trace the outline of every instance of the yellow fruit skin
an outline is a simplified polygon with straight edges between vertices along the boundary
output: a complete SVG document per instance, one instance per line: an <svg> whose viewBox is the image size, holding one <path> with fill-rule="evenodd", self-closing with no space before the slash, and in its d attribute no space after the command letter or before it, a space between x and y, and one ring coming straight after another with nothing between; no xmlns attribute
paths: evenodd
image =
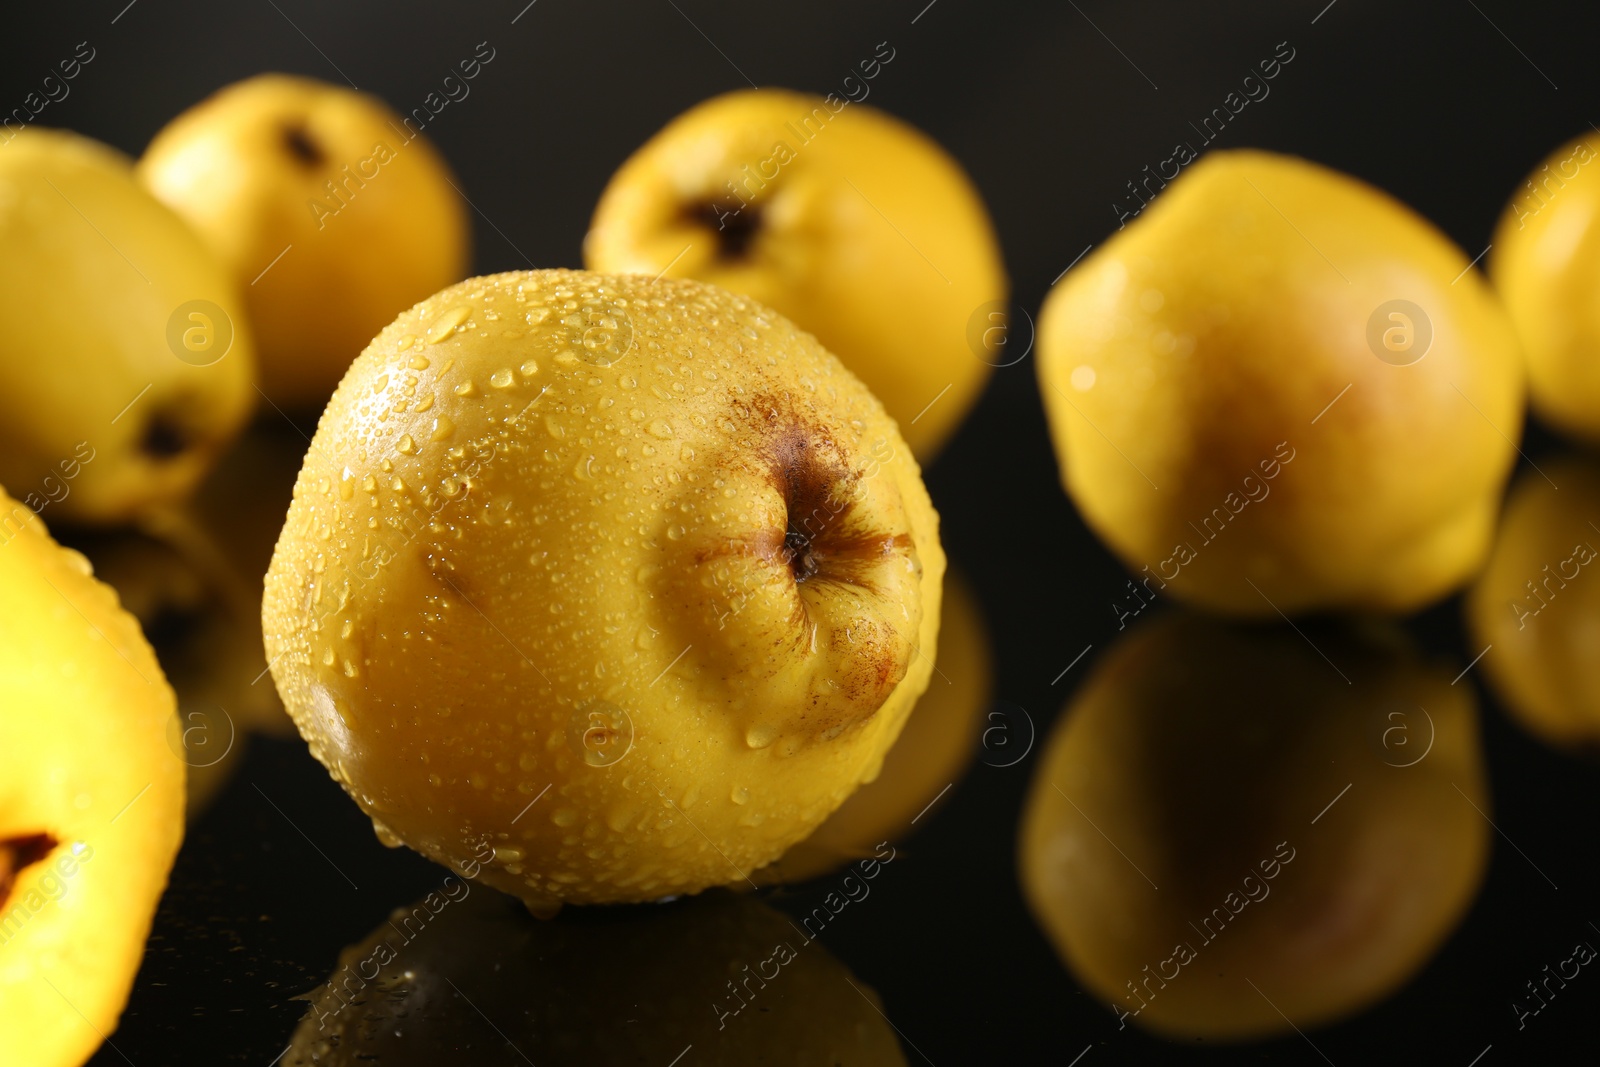
<svg viewBox="0 0 1600 1067"><path fill-rule="evenodd" d="M262 622L277 689L313 751L373 818L382 835L441 861L470 859L487 840L497 851L482 878L536 906L651 899L741 880L806 835L877 769L932 672L945 560L918 467L879 404L828 352L785 319L748 300L694 282L541 270L468 280L418 305L385 330L357 361L327 409L302 471L266 584Z"/></svg>
<svg viewBox="0 0 1600 1067"><path fill-rule="evenodd" d="M178 217L138 186L127 158L102 144L67 132L28 128L0 151L0 312L6 320L6 358L0 364L0 478L18 498L51 518L91 523L124 521L145 507L179 499L200 480L217 453L241 426L254 405L253 354L248 321L235 287L223 266ZM233 325L231 348L217 361L203 367L177 358L168 341L169 320L181 306L198 299L221 308ZM184 447L175 455L146 447L154 424L178 435Z"/></svg>
<svg viewBox="0 0 1600 1067"><path fill-rule="evenodd" d="M714 893L657 907L621 908L571 921L535 922L508 900L448 877L439 891L392 915L363 941L345 949L328 983L314 992L284 1061L285 1067L359 1067L376 1062L396 1067L454 1062L463 1049L484 1047L484 1018L461 1009L458 992L499 1025L520 1056L543 1067L601 1064L669 1064L691 1044L698 1067L746 1067L753 1064L825 1064L831 1067L904 1067L905 1060L878 995L786 915L751 897Z"/></svg>
<svg viewBox="0 0 1600 1067"><path fill-rule="evenodd" d="M1024 809L1019 845L1022 885L1033 913L1078 980L1129 1024L1175 1039L1245 1040L1302 1030L1348 1016L1390 994L1424 966L1466 913L1484 876L1489 847L1487 784L1471 691L1450 685L1451 672L1423 664L1392 634L1313 628L1315 643L1350 680L1349 686L1295 631L1235 629L1191 615L1159 617L1121 640L1075 696L1047 742ZM1194 954L1186 963L1174 957L1181 944Z"/></svg>
<svg viewBox="0 0 1600 1067"><path fill-rule="evenodd" d="M1531 405L1536 414L1562 432L1594 442L1600 440L1600 313L1593 296L1600 283L1600 174L1600 138L1585 134L1557 150L1516 191L1495 231L1489 271L1513 321L1525 354Z"/></svg>
<svg viewBox="0 0 1600 1067"><path fill-rule="evenodd" d="M976 752L992 694L992 653L977 597L962 573L953 566L946 572L936 660L938 667L876 778L853 793L816 831L751 877L757 884L798 883L830 873L846 863L872 856L879 843L897 840L910 834L913 824L945 790L964 775Z"/></svg>
<svg viewBox="0 0 1600 1067"><path fill-rule="evenodd" d="M809 330L878 396L919 458L931 459L978 397L993 365L1013 358L992 344L984 348L985 330L998 321L978 313L989 304L1003 316L1008 284L995 235L981 197L957 163L937 144L913 127L871 107L851 103L836 112L819 96L769 89L736 91L705 101L672 121L628 159L610 181L597 207L583 251L589 270L693 278L753 297ZM734 227L760 222L746 255L721 253L717 209L733 211L743 199L750 204L723 221ZM969 338L969 322L976 313L981 319L976 352Z"/></svg>
<svg viewBox="0 0 1600 1067"><path fill-rule="evenodd" d="M1402 205L1356 180L1295 158L1245 151L1210 153L1054 287L1039 322L1039 378L1065 485L1088 523L1147 587L1223 613L1262 617L1320 609L1411 611L1451 591L1472 575L1487 553L1498 496L1515 458L1522 422L1523 386L1519 352L1503 309L1460 250ZM1404 367L1379 359L1367 342L1369 318L1394 298L1413 301L1432 322L1432 344L1422 359Z"/></svg>
<svg viewBox="0 0 1600 1067"><path fill-rule="evenodd" d="M0 491L0 841L46 833L58 843L55 851L22 871L0 908L0 1042L7 1062L39 1067L77 1067L115 1030L143 955L145 940L183 834L185 767L167 745L174 721L175 698L135 620L120 608L113 590L94 579L82 555L56 546L37 517L18 522L28 511Z"/></svg>
<svg viewBox="0 0 1600 1067"><path fill-rule="evenodd" d="M400 311L466 274L470 235L464 208L441 156L376 97L306 78L267 73L229 86L177 117L156 135L139 164L140 177L155 195L185 217L222 257L245 291L260 346L262 390L276 405L292 409L319 409L356 355ZM285 131L299 131L297 150Z"/></svg>
<svg viewBox="0 0 1600 1067"><path fill-rule="evenodd" d="M1595 670L1600 650L1600 579L1595 557L1600 545L1600 465L1592 455L1575 455L1539 463L1550 480L1532 470L1520 478L1510 494L1490 560L1465 599L1465 615L1475 647L1491 647L1479 664L1517 722L1547 741L1558 746L1594 748L1600 741L1600 679Z"/></svg>

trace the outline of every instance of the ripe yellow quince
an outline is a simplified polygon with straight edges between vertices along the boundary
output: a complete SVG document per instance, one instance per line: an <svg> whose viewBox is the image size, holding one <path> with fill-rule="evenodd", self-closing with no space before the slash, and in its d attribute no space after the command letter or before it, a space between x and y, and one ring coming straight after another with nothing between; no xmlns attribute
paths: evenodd
<svg viewBox="0 0 1600 1067"><path fill-rule="evenodd" d="M511 1062L557 1067L597 1064L669 1064L692 1046L692 1062L700 1067L747 1067L752 1064L825 1064L831 1067L905 1067L898 1041L876 993L787 916L753 897L716 892L659 906L626 907L539 923L506 898L483 891L461 876L449 875L438 890L408 908L399 908L364 940L345 949L329 981L306 998L311 1006L293 1036L284 1067L357 1067L376 1062L396 1067L456 1062L463 1049L486 1048L484 1018L500 1030Z"/></svg>
<svg viewBox="0 0 1600 1067"><path fill-rule="evenodd" d="M139 163L140 177L155 195L187 219L224 259L246 294L260 349L262 389L275 404L288 409L319 410L355 356L395 314L466 274L470 234L460 196L440 155L414 128L375 97L307 78L268 73L229 86L177 117L155 136Z"/></svg>
<svg viewBox="0 0 1600 1067"><path fill-rule="evenodd" d="M1128 1022L1176 1039L1249 1040L1332 1022L1385 997L1421 969L1465 915L1483 878L1490 850L1486 775L1471 690L1451 686L1451 672L1420 662L1397 631L1309 627L1315 649L1296 630L1238 628L1188 615L1164 616L1122 638L1076 695L1046 744L1024 811L1019 844L1023 888L1035 916L1080 983Z"/></svg>
<svg viewBox="0 0 1600 1067"><path fill-rule="evenodd" d="M988 379L991 367L1016 359L1004 353L1008 285L994 231L978 192L956 162L927 135L881 111L845 100L776 90L741 90L705 101L672 121L628 159L612 179L598 204L583 250L590 270L694 278L752 297L808 329L878 396L917 455L926 462L954 431Z"/></svg>
<svg viewBox="0 0 1600 1067"><path fill-rule="evenodd" d="M66 132L28 128L0 151L0 312L6 323L6 358L0 361L0 479L23 504L50 520L122 522L146 507L179 499L200 480L223 445L240 428L254 404L252 344L237 292L225 269L184 223L136 183L130 161L106 145Z"/></svg>
<svg viewBox="0 0 1600 1067"><path fill-rule="evenodd" d="M1487 553L1500 491L1516 456L1524 400L1521 360L1509 321L1494 295L1459 249L1404 206L1352 178L1298 159L1250 150L1208 154L1053 289L1041 313L1039 377L1066 488L1087 521L1152 594L1163 591L1213 610L1260 617L1323 609L1410 611L1444 595L1471 577Z"/></svg>
<svg viewBox="0 0 1600 1067"><path fill-rule="evenodd" d="M1600 362L1594 358L1600 347L1600 312L1592 298L1600 278L1600 173L1600 136L1585 134L1555 151L1517 190L1508 204L1494 236L1489 272L1518 331L1526 359L1530 399L1534 412L1561 431L1593 441L1600 440Z"/></svg>
<svg viewBox="0 0 1600 1067"><path fill-rule="evenodd" d="M945 559L917 465L879 402L808 334L760 304L696 282L551 270L470 279L416 306L384 330L353 365L324 415L302 470L266 584L262 623L278 692L315 754L373 818L381 837L445 862L493 845L483 879L543 910L567 902L646 900L743 880L809 833L878 767L932 673Z"/></svg>
<svg viewBox="0 0 1600 1067"><path fill-rule="evenodd" d="M122 610L113 591L95 579L82 555L58 546L27 507L0 491L0 1042L6 1062L39 1067L78 1067L116 1027L140 963L156 906L183 836L185 765L168 746L176 702L135 620Z"/></svg>
<svg viewBox="0 0 1600 1067"><path fill-rule="evenodd" d="M1490 561L1465 598L1465 617L1476 648L1488 647L1480 666L1516 720L1548 742L1561 746L1594 748L1600 741L1600 679L1595 670L1600 643L1593 621L1600 607L1600 516L1600 465L1593 456L1574 455L1542 463L1543 472L1529 471L1520 478L1510 494Z"/></svg>

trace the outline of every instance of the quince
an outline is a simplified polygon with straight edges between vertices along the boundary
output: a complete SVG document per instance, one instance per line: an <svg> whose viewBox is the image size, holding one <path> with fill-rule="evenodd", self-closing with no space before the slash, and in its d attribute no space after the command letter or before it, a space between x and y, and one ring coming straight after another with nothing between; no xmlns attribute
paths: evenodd
<svg viewBox="0 0 1600 1067"><path fill-rule="evenodd" d="M241 428L254 403L252 345L238 295L225 269L178 217L137 185L129 160L107 146L68 132L29 128L0 150L0 312L7 324L7 356L0 364L0 480L30 509L50 519L92 523L122 522L151 506L179 500L201 479L226 442Z"/></svg>
<svg viewBox="0 0 1600 1067"><path fill-rule="evenodd" d="M260 349L262 390L280 408L319 410L355 356L397 313L467 273L469 232L465 211L443 159L419 133L373 96L303 77L266 73L229 86L174 119L152 140L139 164L139 176L155 195L188 220L221 256L246 294Z"/></svg>
<svg viewBox="0 0 1600 1067"><path fill-rule="evenodd" d="M1487 556L1499 495L1517 454L1523 403L1521 358L1505 311L1462 252L1408 208L1356 180L1305 161L1256 151L1212 152L1188 169L1129 226L1112 237L1055 287L1041 312L1039 378L1067 490L1090 525L1152 594L1164 591L1211 610L1259 618L1332 608L1405 613L1441 597L1469 579Z"/></svg>
<svg viewBox="0 0 1600 1067"><path fill-rule="evenodd" d="M183 835L185 765L169 747L175 698L135 620L119 606L115 592L94 578L84 556L58 546L30 510L0 491L0 1042L6 1062L37 1067L77 1067L114 1031L141 961L154 914Z"/></svg>
<svg viewBox="0 0 1600 1067"><path fill-rule="evenodd" d="M589 270L698 279L753 298L807 328L879 397L918 457L929 460L975 402L993 367L1022 358L1005 353L1007 280L993 228L976 188L954 160L925 134L881 111L848 100L767 89L732 92L704 102L670 122L621 166L599 201L583 251Z"/></svg>
<svg viewBox="0 0 1600 1067"><path fill-rule="evenodd" d="M315 754L375 821L380 837L449 863L489 840L496 852L482 879L544 911L568 902L643 901L741 881L807 835L877 770L931 676L945 560L919 469L880 403L808 334L760 304L696 282L552 270L474 278L428 299L389 325L357 360L326 410L299 479L267 581L262 623L277 690Z"/></svg>
<svg viewBox="0 0 1600 1067"><path fill-rule="evenodd" d="M1600 346L1600 313L1592 296L1600 282L1600 165L1600 136L1587 133L1555 151L1514 193L1495 232L1489 264L1492 278L1515 325L1525 353L1531 406L1537 415L1561 431L1592 441L1600 440L1600 364L1594 357Z"/></svg>

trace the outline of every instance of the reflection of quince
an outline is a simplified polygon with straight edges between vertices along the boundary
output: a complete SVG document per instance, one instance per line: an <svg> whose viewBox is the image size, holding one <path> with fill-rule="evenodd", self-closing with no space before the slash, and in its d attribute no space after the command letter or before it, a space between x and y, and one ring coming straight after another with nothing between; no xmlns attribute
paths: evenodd
<svg viewBox="0 0 1600 1067"><path fill-rule="evenodd" d="M1519 479L1508 500L1497 541L1488 565L1466 599L1466 617L1477 647L1491 646L1480 666L1519 722L1551 743L1566 745L1600 743L1600 588L1600 466L1594 458L1571 456L1543 466L1550 479L1531 471Z"/></svg>
<svg viewBox="0 0 1600 1067"><path fill-rule="evenodd" d="M740 1065L775 1063L892 1067L905 1062L876 996L818 943L809 941L787 917L752 897L715 892L663 906L619 908L536 922L511 900L453 876L415 907L398 910L365 940L346 949L330 981L307 997L312 1006L294 1036L284 1067L487 1065L558 1067L571 1064Z"/></svg>
<svg viewBox="0 0 1600 1067"><path fill-rule="evenodd" d="M759 884L803 882L873 853L877 843L906 836L915 820L942 792L964 774L973 756L991 691L991 654L978 600L962 574L954 569L947 571L936 661L938 668L874 781L863 785L810 836L786 852L782 858L750 876Z"/></svg>
<svg viewBox="0 0 1600 1067"><path fill-rule="evenodd" d="M1124 638L1082 688L1048 743L1024 813L1020 842L1022 881L1035 915L1080 982L1127 1019L1167 1036L1244 1039L1320 1024L1348 1015L1391 993L1421 968L1463 916L1481 882L1488 851L1486 782L1470 693L1390 639L1347 631L1307 631L1350 683L1293 631L1234 628L1188 616L1162 618Z"/></svg>
<svg viewBox="0 0 1600 1067"><path fill-rule="evenodd" d="M175 698L134 619L118 605L115 591L95 579L83 555L58 547L28 510L0 491L0 1062L21 1067L76 1067L114 1030L142 959L146 936L183 834L184 764L167 748Z"/></svg>
<svg viewBox="0 0 1600 1067"><path fill-rule="evenodd" d="M250 632L256 665L248 677L255 680L267 666L259 617L265 577L283 521L292 499L294 486L308 443L292 424L274 415L247 430L219 460L216 468L183 510L215 552L231 586L238 586L248 604L246 623ZM249 713L253 730L283 737L295 737L294 727L280 701L269 676L251 686Z"/></svg>
<svg viewBox="0 0 1600 1067"><path fill-rule="evenodd" d="M169 516L155 516L151 530L75 531L66 540L90 560L98 577L116 590L123 607L138 620L178 698L178 717L169 731L169 748L188 765L188 816L197 817L243 763L246 732L255 720L266 717L277 702L267 680L251 685L264 672L258 628L247 600L218 567L216 554L194 530L178 526Z"/></svg>

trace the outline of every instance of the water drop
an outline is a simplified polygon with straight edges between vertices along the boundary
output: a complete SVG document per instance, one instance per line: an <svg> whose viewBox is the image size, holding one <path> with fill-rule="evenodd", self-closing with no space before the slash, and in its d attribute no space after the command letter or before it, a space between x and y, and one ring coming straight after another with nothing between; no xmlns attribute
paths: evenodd
<svg viewBox="0 0 1600 1067"><path fill-rule="evenodd" d="M426 337L427 344L437 344L451 337L467 320L471 314L471 308L467 306L460 306L445 312L433 325Z"/></svg>

